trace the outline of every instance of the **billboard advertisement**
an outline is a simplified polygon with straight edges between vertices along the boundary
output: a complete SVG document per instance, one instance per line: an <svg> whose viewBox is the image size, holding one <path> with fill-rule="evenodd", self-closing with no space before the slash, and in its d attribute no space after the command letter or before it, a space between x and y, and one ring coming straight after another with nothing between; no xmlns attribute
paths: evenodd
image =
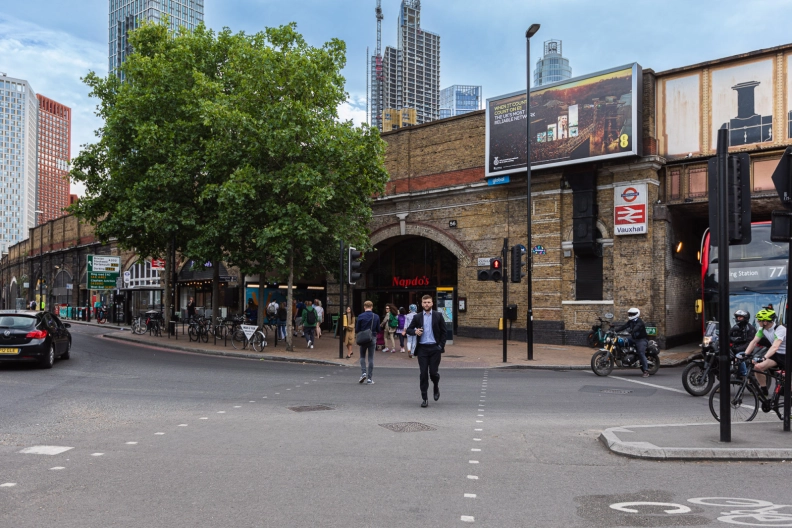
<svg viewBox="0 0 792 528"><path fill-rule="evenodd" d="M641 129L642 71L638 63L620 67L531 89L530 101L531 147L531 168L548 168L620 157L641 155ZM491 177L525 171L527 123L526 97L524 91L487 99L486 114L486 150L485 177Z"/></svg>

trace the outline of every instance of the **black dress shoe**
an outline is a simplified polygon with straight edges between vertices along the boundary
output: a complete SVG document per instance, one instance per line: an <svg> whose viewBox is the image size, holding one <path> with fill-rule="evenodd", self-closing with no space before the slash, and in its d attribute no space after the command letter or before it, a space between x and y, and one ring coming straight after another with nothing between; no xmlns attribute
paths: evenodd
<svg viewBox="0 0 792 528"><path fill-rule="evenodd" d="M434 400L437 401L438 401L440 397L440 393L439 388L437 385L435 385L434 390Z"/></svg>
<svg viewBox="0 0 792 528"><path fill-rule="evenodd" d="M428 402L425 398L423 401L422 399L421 407L424 408L428 407Z"/></svg>

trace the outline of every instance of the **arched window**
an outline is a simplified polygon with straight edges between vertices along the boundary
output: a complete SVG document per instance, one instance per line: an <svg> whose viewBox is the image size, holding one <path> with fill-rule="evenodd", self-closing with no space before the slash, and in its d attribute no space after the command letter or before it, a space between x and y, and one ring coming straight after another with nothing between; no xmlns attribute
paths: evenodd
<svg viewBox="0 0 792 528"><path fill-rule="evenodd" d="M131 288L152 287L160 287L160 270L151 270L151 262L146 260L143 264L139 262L131 266L128 270L130 273L130 279L127 286Z"/></svg>

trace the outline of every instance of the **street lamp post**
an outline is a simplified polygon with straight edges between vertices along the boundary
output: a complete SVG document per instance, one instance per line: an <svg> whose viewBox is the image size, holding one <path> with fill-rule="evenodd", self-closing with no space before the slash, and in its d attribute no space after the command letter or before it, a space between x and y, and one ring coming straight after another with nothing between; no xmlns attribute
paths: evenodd
<svg viewBox="0 0 792 528"><path fill-rule="evenodd" d="M531 129L530 106L531 69L530 56L530 39L540 28L540 24L532 24L526 32L526 76L527 80L526 97L526 149L527 193L526 197L527 215L527 251L526 264L528 269L527 280L527 360L533 360L533 324L532 301L532 268L533 256L531 216L532 201L531 196Z"/></svg>
<svg viewBox="0 0 792 528"><path fill-rule="evenodd" d="M40 244L39 257L39 275L38 279L39 289L39 294L37 304L37 310L40 310L41 308L43 273L43 233L41 230L39 233ZM36 215L36 226L40 225L39 224L40 216L38 215L44 214L44 211L38 210L33 211Z"/></svg>

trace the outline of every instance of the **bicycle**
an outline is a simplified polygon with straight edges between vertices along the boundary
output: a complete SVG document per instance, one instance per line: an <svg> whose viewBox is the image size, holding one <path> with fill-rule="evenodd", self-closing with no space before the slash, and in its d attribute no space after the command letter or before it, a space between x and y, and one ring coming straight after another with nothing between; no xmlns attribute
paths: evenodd
<svg viewBox="0 0 792 528"><path fill-rule="evenodd" d="M99 307L97 310L96 319L97 323L101 324L105 324L107 321L107 316L106 311L104 307Z"/></svg>
<svg viewBox="0 0 792 528"><path fill-rule="evenodd" d="M258 326L249 339L240 324L240 326L232 333L232 345L236 350L246 349L250 345L255 352L261 352L267 345L265 333Z"/></svg>
<svg viewBox="0 0 792 528"><path fill-rule="evenodd" d="M133 319L132 326L132 332L137 335L141 335L145 333L147 329L146 323L146 319L145 315L141 312Z"/></svg>
<svg viewBox="0 0 792 528"><path fill-rule="evenodd" d="M202 316L197 318L191 318L189 322L188 331L189 340L198 342L199 341L208 342L209 338L209 329L206 321Z"/></svg>
<svg viewBox="0 0 792 528"><path fill-rule="evenodd" d="M754 374L754 365L751 361L747 375L740 379L732 379L729 384L730 404L733 422L743 421L748 422L755 418L760 408L765 414L774 410L779 419L783 420L784 397L783 390L785 374L783 370L773 369L764 373L768 380L768 387L770 386L769 379L776 381L773 391L765 396ZM720 422L720 385L717 385L710 395L709 403L711 414ZM747 357L741 361L745 361L751 358Z"/></svg>
<svg viewBox="0 0 792 528"><path fill-rule="evenodd" d="M162 329L164 326L164 319L161 313L157 311L150 311L146 313L146 319L145 323L150 335L153 335L158 337L162 337Z"/></svg>

